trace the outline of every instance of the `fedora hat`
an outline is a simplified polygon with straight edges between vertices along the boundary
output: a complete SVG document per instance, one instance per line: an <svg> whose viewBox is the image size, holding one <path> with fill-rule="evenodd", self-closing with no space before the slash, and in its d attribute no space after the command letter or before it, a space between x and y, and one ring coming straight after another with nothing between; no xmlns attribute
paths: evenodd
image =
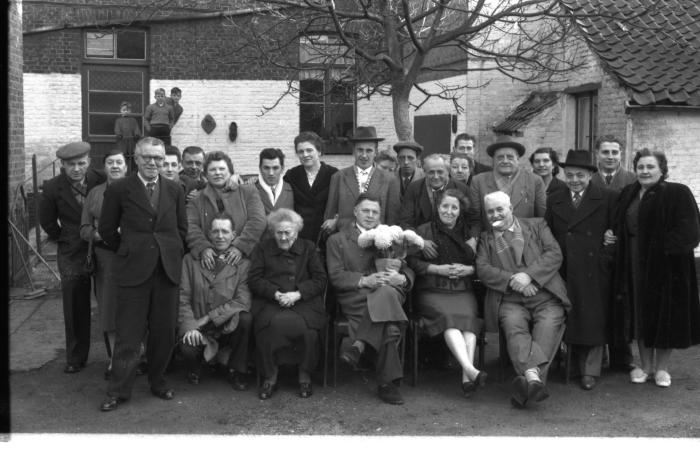
<svg viewBox="0 0 700 456"><path fill-rule="evenodd" d="M569 150L567 153L566 160L558 165L563 168L570 167L577 167L587 169L593 172L597 172L598 170L597 166L593 165L593 161L591 152L587 150Z"/></svg>
<svg viewBox="0 0 700 456"><path fill-rule="evenodd" d="M374 126L357 126L354 135L348 139L351 142L372 141L377 142L382 141L385 139L376 136L376 130Z"/></svg>
<svg viewBox="0 0 700 456"><path fill-rule="evenodd" d="M493 157L496 150L503 148L511 148L515 149L521 158L525 153L525 147L520 143L515 141L509 136L499 136L496 141L487 147L486 151L489 156Z"/></svg>
<svg viewBox="0 0 700 456"><path fill-rule="evenodd" d="M398 153L402 149L407 148L415 151L419 157L423 151L423 146L416 142L412 141L400 141L393 145L393 149Z"/></svg>

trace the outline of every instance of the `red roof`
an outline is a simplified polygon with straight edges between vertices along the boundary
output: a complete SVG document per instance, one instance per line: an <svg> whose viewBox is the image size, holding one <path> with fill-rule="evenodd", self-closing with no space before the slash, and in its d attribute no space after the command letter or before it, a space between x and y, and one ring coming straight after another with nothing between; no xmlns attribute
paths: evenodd
<svg viewBox="0 0 700 456"><path fill-rule="evenodd" d="M577 17L576 21L584 38L603 63L604 67L616 77L628 90L634 103L641 105L664 104L700 106L700 7L697 0L561 0Z"/></svg>

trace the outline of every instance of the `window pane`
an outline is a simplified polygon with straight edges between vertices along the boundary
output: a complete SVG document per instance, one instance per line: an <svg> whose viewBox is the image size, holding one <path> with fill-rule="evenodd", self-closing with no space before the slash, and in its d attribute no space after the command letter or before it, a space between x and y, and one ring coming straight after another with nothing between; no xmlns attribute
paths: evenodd
<svg viewBox="0 0 700 456"><path fill-rule="evenodd" d="M110 58L114 58L114 35L110 32L86 32L86 57Z"/></svg>
<svg viewBox="0 0 700 456"><path fill-rule="evenodd" d="M89 90L115 91L138 92L143 92L144 78L142 72L138 71L93 70L89 70L88 76L89 80L88 86Z"/></svg>
<svg viewBox="0 0 700 456"><path fill-rule="evenodd" d="M142 109L142 95L134 93L119 93L97 92L89 92L89 104L88 109L91 113L95 112L110 113L119 113L120 109L120 105L122 101L127 101L131 103L133 113L141 113Z"/></svg>
<svg viewBox="0 0 700 456"><path fill-rule="evenodd" d="M323 103L324 99L324 85L322 80L312 79L305 80L300 80L300 103Z"/></svg>
<svg viewBox="0 0 700 456"><path fill-rule="evenodd" d="M119 116L115 114L92 114L88 116L89 128L89 135L114 135L114 125L116 120ZM138 117L137 120L140 124L140 120Z"/></svg>
<svg viewBox="0 0 700 456"><path fill-rule="evenodd" d="M588 148L590 137L590 98L586 96L577 98L577 130L576 147L577 149Z"/></svg>
<svg viewBox="0 0 700 456"><path fill-rule="evenodd" d="M331 137L348 137L352 135L354 123L353 106L351 105L332 105L328 111L328 120L326 129Z"/></svg>
<svg viewBox="0 0 700 456"><path fill-rule="evenodd" d="M124 59L135 59L144 60L146 55L145 50L145 31L125 31L117 31L117 58Z"/></svg>
<svg viewBox="0 0 700 456"><path fill-rule="evenodd" d="M354 84L348 83L341 81L333 81L331 89L331 102L336 103L353 103L355 98L355 94L356 92Z"/></svg>
<svg viewBox="0 0 700 456"><path fill-rule="evenodd" d="M323 106L316 104L300 104L300 131L314 131L322 137L324 136L323 127Z"/></svg>
<svg viewBox="0 0 700 456"><path fill-rule="evenodd" d="M596 93L592 97L591 130L591 136L588 148L592 151L594 147L595 142L597 141L598 135L597 129L598 115L598 98Z"/></svg>

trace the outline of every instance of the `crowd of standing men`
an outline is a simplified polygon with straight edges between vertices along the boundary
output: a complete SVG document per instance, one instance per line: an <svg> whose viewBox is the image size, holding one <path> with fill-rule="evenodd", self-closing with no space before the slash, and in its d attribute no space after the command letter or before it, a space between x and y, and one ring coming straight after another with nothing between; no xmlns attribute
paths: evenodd
<svg viewBox="0 0 700 456"><path fill-rule="evenodd" d="M57 241L66 333L66 373L79 373L87 361L90 338L92 276L84 267L86 256L94 250L98 265L94 281L102 328L112 349L106 373L109 382L101 410L111 411L129 399L138 370L145 356L151 393L165 401L175 397L164 376L176 346L183 355L190 384L200 383L202 360L225 365L228 378L235 390L247 390L251 364L265 377L257 395L266 400L277 390L277 366L290 361L299 365L299 397L312 395L310 373L317 365L327 283L349 323L350 342L338 358L353 367L369 362L375 364L379 398L390 404L403 404L398 382L404 374L398 349L411 316L404 305L412 292L415 315L427 337L440 338L462 368L461 393L468 398L487 382L487 373L474 367L476 339L483 329L502 332L515 373L510 401L518 409L547 398L547 370L562 341L572 348L583 390L593 389L600 377L607 347L610 366L628 370L632 384L652 380L660 387L670 387L669 360L671 351L700 343L700 311L693 250L700 241L700 215L689 187L667 181L668 167L664 153L645 149L635 152L633 173L621 167L623 143L610 135L599 138L595 152L571 149L563 162L551 148L541 147L529 155L532 171L520 164L526 147L510 138L500 138L486 148L492 167L477 162L474 136L458 134L451 155L434 154L412 141L399 142L378 154L380 139L374 127L357 127L352 138L354 165L339 170L321 161L323 142L315 133L303 132L293 142L299 165L286 171L283 151L269 147L259 153L259 176L243 183L227 153L190 146L181 151L152 136L139 140L134 147L135 170L128 177L125 150L115 149L104 157L104 173L90 167L90 144L77 141L57 150L63 172L44 184L40 210L40 223L50 238ZM423 238L419 248L378 267L378 250L362 247L359 240L383 223L415 231ZM485 287L483 314L477 310L478 282ZM634 365L630 342L637 340L641 364Z"/></svg>

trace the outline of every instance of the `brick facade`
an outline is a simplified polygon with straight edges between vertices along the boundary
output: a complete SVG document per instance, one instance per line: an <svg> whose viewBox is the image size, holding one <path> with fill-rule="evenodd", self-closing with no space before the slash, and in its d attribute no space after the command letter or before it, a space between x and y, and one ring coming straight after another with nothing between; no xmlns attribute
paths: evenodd
<svg viewBox="0 0 700 456"><path fill-rule="evenodd" d="M9 29L8 52L8 89L7 93L8 111L8 189L9 205L11 209L16 199L15 188L25 180L24 159L24 125L23 112L24 108L23 95L23 85L22 54L23 50L22 19L18 2L12 2L9 9L8 20Z"/></svg>

